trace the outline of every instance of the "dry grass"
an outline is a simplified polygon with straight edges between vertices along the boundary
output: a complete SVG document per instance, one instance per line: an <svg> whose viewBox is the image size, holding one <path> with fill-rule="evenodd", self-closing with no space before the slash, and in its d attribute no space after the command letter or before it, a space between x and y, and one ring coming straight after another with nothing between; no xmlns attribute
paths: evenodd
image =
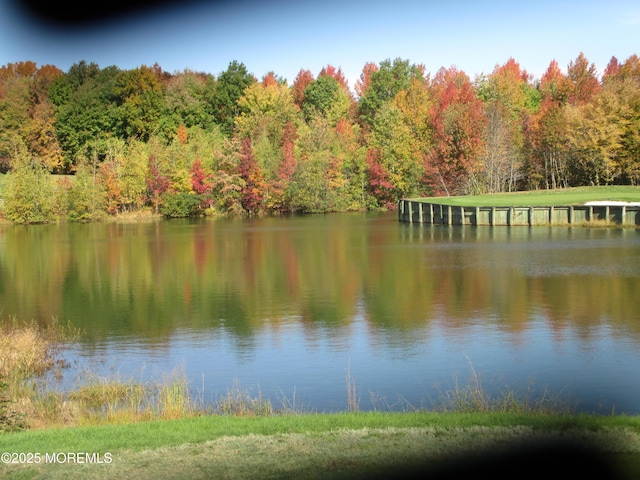
<svg viewBox="0 0 640 480"><path fill-rule="evenodd" d="M264 399L260 390L257 397L252 397L248 391L240 388L239 380L235 379L231 388L227 390L226 394L217 399L214 408L214 412L222 415L230 415L247 417L260 416L268 416L274 414L274 409L272 403L268 400Z"/></svg>
<svg viewBox="0 0 640 480"><path fill-rule="evenodd" d="M348 411L353 412L359 411L360 407L360 396L357 390L356 384L354 379L352 379L350 371L350 366L348 366L345 373L347 396L347 405Z"/></svg>
<svg viewBox="0 0 640 480"><path fill-rule="evenodd" d="M107 217L107 221L118 223L148 223L160 221L164 218L163 215L154 213L152 209L146 208L124 212L120 212L113 216Z"/></svg>
<svg viewBox="0 0 640 480"><path fill-rule="evenodd" d="M442 412L475 413L491 412L550 415L566 414L570 415L574 413L574 408L568 399L562 397L560 393L552 394L545 390L537 392L530 388L523 391L515 390L506 385L502 392L493 395L485 390L481 376L475 369L468 356L467 360L470 369L471 377L469 381L461 384L456 377L452 388L441 390L437 402L435 402L433 410Z"/></svg>
<svg viewBox="0 0 640 480"><path fill-rule="evenodd" d="M64 364L56 358L63 342L72 340L77 335L77 331L68 326L60 325L55 319L45 326L41 326L34 322L22 324L13 319L0 323L0 377L6 379L8 383L28 379L35 376L41 376L55 368L64 368Z"/></svg>
<svg viewBox="0 0 640 480"><path fill-rule="evenodd" d="M0 423L0 430L14 428L11 419L20 418L25 427L31 426L30 418L38 417L51 410L52 399L47 395L39 395L33 380L53 371L55 376L61 375L61 370L67 366L64 361L58 358L58 354L64 342L74 338L79 333L70 327L59 324L55 319L43 326L36 323L21 323L13 318L0 323L0 382L3 386L3 400L4 410L3 419Z"/></svg>

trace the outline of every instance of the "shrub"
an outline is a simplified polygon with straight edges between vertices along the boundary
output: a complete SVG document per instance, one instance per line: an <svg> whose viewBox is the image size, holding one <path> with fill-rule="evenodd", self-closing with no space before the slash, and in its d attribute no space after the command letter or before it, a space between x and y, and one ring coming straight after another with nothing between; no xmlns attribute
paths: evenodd
<svg viewBox="0 0 640 480"><path fill-rule="evenodd" d="M170 193L163 195L163 204L161 208L161 213L167 217L187 217L200 215L202 212L202 202L199 195L181 192L179 193Z"/></svg>
<svg viewBox="0 0 640 480"><path fill-rule="evenodd" d="M5 217L12 222L25 224L32 223L47 223L55 220L56 202L55 187L48 172L42 166L32 162L25 161L17 163L13 170L7 175L4 193L4 203L3 212Z"/></svg>

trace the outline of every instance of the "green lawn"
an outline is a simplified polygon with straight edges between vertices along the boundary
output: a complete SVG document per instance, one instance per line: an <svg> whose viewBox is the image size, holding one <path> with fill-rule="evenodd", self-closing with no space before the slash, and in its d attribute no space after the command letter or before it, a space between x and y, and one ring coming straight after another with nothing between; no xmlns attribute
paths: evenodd
<svg viewBox="0 0 640 480"><path fill-rule="evenodd" d="M519 472L547 477L549 469L568 478L586 473L602 478L631 478L640 472L640 418L625 416L599 417L477 413L438 413L428 412L394 413L368 412L361 413L289 415L254 418L207 416L180 420L31 431L0 434L0 452L30 453L21 464L0 464L0 477L17 479L58 478L108 479L119 478L153 479L258 478L334 479L375 478L421 478L426 471L433 478L450 478L473 475L506 478ZM59 463L45 462L54 457Z"/></svg>
<svg viewBox="0 0 640 480"><path fill-rule="evenodd" d="M578 187L565 189L545 190L484 195L455 196L447 197L430 197L415 199L427 202L456 206L497 206L545 206L578 205L591 201L601 201L605 200L635 202L640 202L640 187L632 186L600 186L598 187Z"/></svg>

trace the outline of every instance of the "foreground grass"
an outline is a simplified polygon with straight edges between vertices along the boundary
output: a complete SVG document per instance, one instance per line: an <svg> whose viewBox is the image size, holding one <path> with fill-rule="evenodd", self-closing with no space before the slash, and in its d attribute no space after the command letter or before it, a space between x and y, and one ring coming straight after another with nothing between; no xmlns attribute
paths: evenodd
<svg viewBox="0 0 640 480"><path fill-rule="evenodd" d="M317 414L246 418L227 416L209 416L176 420L42 430L0 434L0 452L40 453L41 463L0 464L0 474L5 478L84 478L95 479L118 478L164 479L181 478L370 478L373 474L405 477L414 473L451 474L488 473L501 478L513 461L530 460L529 465L516 465L517 471L542 473L546 469L574 474L584 471L597 476L607 470L606 478L633 478L634 473L640 475L640 419L636 417L552 416L505 414L412 413L368 413ZM69 453L98 454L105 463L79 464L69 460ZM44 463L46 453L56 454L61 463Z"/></svg>
<svg viewBox="0 0 640 480"><path fill-rule="evenodd" d="M496 194L441 197L429 197L417 199L433 203L460 206L546 206L579 205L591 201L602 201L607 200L633 202L640 202L640 187L628 186L599 186L597 187L579 187L563 189L530 191Z"/></svg>

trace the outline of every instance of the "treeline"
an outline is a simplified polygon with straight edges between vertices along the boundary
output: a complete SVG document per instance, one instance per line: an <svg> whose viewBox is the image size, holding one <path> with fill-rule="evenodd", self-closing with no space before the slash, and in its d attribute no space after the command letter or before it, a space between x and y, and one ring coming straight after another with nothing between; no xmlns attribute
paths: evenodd
<svg viewBox="0 0 640 480"><path fill-rule="evenodd" d="M621 63L614 56L600 76L582 53L562 71L554 60L540 79L534 79L513 59L474 79L453 67L429 74L424 67L399 58L366 64L352 90L340 69L329 65L315 75L302 68L291 84L271 71L258 80L237 60L218 75L189 71L168 74L157 65L125 70L80 61L64 73L58 67L26 61L0 67L0 170L4 175L2 215L13 222L28 223L68 219L88 221L124 212L148 210L170 216L342 211L393 208L401 197L486 193L590 185L640 183L640 60L636 54Z"/></svg>

